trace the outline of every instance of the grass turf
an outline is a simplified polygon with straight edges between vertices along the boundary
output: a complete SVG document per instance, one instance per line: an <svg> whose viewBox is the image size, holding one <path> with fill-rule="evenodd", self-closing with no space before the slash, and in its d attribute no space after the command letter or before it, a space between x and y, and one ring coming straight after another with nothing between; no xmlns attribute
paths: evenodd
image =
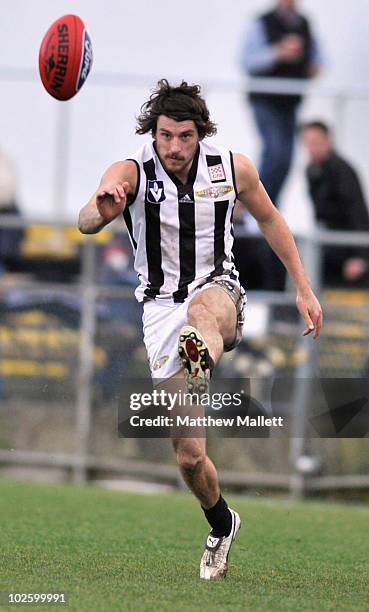
<svg viewBox="0 0 369 612"><path fill-rule="evenodd" d="M97 488L22 483L0 480L0 523L1 534L0 589L18 592L48 592L65 591L69 596L68 610L112 611L117 610L166 610L175 612L183 610L221 611L253 610L282 611L369 610L368 562L369 538L369 509L322 503L290 503L285 501L236 498L229 500L242 516L243 527L232 550L228 578L224 581L207 583L198 579L198 567L208 527L194 499L188 494L145 495L105 491ZM46 608L32 605L31 610ZM30 606L17 606L19 610Z"/></svg>

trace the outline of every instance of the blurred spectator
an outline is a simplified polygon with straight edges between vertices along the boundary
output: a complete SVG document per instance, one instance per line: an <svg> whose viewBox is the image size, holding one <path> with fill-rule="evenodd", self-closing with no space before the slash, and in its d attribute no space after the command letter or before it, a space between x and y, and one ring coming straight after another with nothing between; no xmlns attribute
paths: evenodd
<svg viewBox="0 0 369 612"><path fill-rule="evenodd" d="M23 230L19 228L1 227L1 220L11 216L20 216L20 212L16 200L16 175L14 166L10 159L0 150L0 274L8 270L13 269L19 255L21 242L23 237Z"/></svg>
<svg viewBox="0 0 369 612"><path fill-rule="evenodd" d="M99 267L99 274L98 279L99 283L108 285L137 286L137 275L134 270L130 253L129 245L123 243L123 239L116 238L103 248L101 261Z"/></svg>
<svg viewBox="0 0 369 612"><path fill-rule="evenodd" d="M244 70L252 76L279 78L307 79L318 72L321 61L317 43L311 33L309 23L306 18L296 11L296 0L278 0L274 9L249 24L246 32L241 60ZM291 164L296 124L296 110L302 99L301 95L284 94L251 93L249 97L256 121L263 143L262 157L260 167L260 177L267 191L274 203L278 203L278 197Z"/></svg>
<svg viewBox="0 0 369 612"><path fill-rule="evenodd" d="M140 365L135 356L137 349L141 346L142 340L140 329L142 318L142 310L130 291L127 296L104 296L103 305L108 315L109 325L103 335L111 334L106 366L97 378L104 400L111 400L118 396L123 381L134 374L135 368ZM97 282L103 286L124 287L137 287L137 275L133 268L133 260L128 235L115 235L113 240L102 249L98 270Z"/></svg>
<svg viewBox="0 0 369 612"><path fill-rule="evenodd" d="M97 282L102 285L108 286L135 287L137 284L137 275L133 268L133 261L128 239L126 235L122 236L114 236L113 241L106 245L102 250L98 270ZM118 323L139 328L140 319L142 315L141 310L136 301L132 299L131 294L125 297L112 298L106 301L110 311L110 318Z"/></svg>
<svg viewBox="0 0 369 612"><path fill-rule="evenodd" d="M309 163L306 170L309 192L313 203L316 220L326 228L332 230L369 231L369 214L358 175L351 165L336 152L331 133L327 125L320 121L312 121L302 125L300 129L302 141L309 155ZM329 246L324 248L324 282L328 285L336 285L367 286L369 279L369 248Z"/></svg>
<svg viewBox="0 0 369 612"><path fill-rule="evenodd" d="M254 77L287 78L305 80L317 74L321 63L320 52L316 41L312 34L308 20L296 10L296 0L278 0L272 10L248 24L243 41L241 64L246 73ZM277 205L281 190L291 165L296 127L296 113L302 99L302 95L288 94L250 93L249 98L263 145L259 171L261 180L273 202ZM268 250L270 254L269 277L265 280L266 288L280 290L284 288L285 270L273 253Z"/></svg>

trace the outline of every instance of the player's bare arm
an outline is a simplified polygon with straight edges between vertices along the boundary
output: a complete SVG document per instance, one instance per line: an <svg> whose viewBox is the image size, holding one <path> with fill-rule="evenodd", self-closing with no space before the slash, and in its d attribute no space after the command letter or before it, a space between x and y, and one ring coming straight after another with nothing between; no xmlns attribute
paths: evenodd
<svg viewBox="0 0 369 612"><path fill-rule="evenodd" d="M89 201L80 211L78 223L79 230L84 234L93 234L98 232L109 223L123 213L127 202L127 196L135 194L138 177L136 164L133 161L127 160L114 163L107 169L102 178L98 188Z"/></svg>
<svg viewBox="0 0 369 612"><path fill-rule="evenodd" d="M234 157L236 179L239 201L244 205L257 221L269 244L285 266L293 280L297 291L296 303L299 311L305 320L306 328L302 335L307 335L314 331L314 338L318 337L321 330L323 318L321 307L310 286L310 282L303 268L293 236L286 222L271 201L260 180L255 166L244 156L237 153Z"/></svg>

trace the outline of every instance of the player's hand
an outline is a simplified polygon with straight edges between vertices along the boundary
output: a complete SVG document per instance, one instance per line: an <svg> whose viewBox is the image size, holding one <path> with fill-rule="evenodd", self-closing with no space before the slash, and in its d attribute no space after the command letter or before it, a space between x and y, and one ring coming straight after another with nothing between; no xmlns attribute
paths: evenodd
<svg viewBox="0 0 369 612"><path fill-rule="evenodd" d="M297 291L296 304L298 309L305 321L306 327L302 335L305 336L313 332L314 339L319 336L322 328L323 320L323 315L321 305L313 292L309 287L303 291Z"/></svg>
<svg viewBox="0 0 369 612"><path fill-rule="evenodd" d="M129 188L129 182L115 182L109 185L102 185L96 194L96 206L101 216L107 221L111 221L114 219L124 211L127 201L127 195Z"/></svg>

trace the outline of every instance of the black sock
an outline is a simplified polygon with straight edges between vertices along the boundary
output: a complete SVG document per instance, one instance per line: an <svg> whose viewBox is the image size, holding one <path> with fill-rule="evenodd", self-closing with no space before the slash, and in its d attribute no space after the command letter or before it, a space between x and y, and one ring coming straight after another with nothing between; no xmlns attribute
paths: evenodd
<svg viewBox="0 0 369 612"><path fill-rule="evenodd" d="M209 509L202 508L204 512L206 518L212 528L211 534L215 537L219 537L226 536L226 537L230 534L232 526L232 516L230 512L227 504L220 494L219 500L213 507Z"/></svg>

